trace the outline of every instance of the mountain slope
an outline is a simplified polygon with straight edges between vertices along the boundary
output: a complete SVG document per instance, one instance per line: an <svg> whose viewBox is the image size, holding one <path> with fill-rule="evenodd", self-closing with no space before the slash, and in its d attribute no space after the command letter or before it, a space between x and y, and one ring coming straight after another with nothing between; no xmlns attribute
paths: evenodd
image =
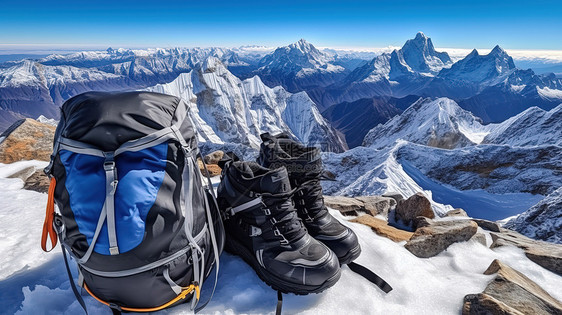
<svg viewBox="0 0 562 315"><path fill-rule="evenodd" d="M512 220L508 221L505 225L505 227L515 230L529 237L555 243L562 244L562 187L561 187L532 207Z"/></svg>
<svg viewBox="0 0 562 315"><path fill-rule="evenodd" d="M311 44L303 39L297 42L290 45L278 48L273 52L263 57L259 63L259 68L253 73L260 76L264 83L271 87L281 85L290 92L297 92L312 88L319 86L327 86L336 82L344 76L347 71L345 68L334 64L334 57L320 51Z"/></svg>
<svg viewBox="0 0 562 315"><path fill-rule="evenodd" d="M305 93L291 94L281 87L269 88L257 76L246 80L242 81L228 71L218 58L210 57L199 68L179 77L171 83L152 87L147 90L174 95L183 99L191 105L192 115L200 132L200 140L218 143L233 142L257 148L261 142L259 135L264 132L277 133L283 131L287 131L301 141L308 144L321 146L323 150L340 152L345 148L345 144L319 113L314 104Z"/></svg>
<svg viewBox="0 0 562 315"><path fill-rule="evenodd" d="M411 96L400 99L379 97L367 99L362 99L352 102L345 102L334 105L329 108L322 113L334 127L345 135L347 144L351 148L361 145L366 134L374 127L378 124L383 124L390 119L400 113L420 97L415 96Z"/></svg>
<svg viewBox="0 0 562 315"><path fill-rule="evenodd" d="M494 127L490 133L484 138L483 143L505 144L512 146L524 146L553 145L562 146L562 104L549 111L545 111L537 107L532 107Z"/></svg>
<svg viewBox="0 0 562 315"><path fill-rule="evenodd" d="M364 145L379 149L392 146L399 139L430 146L450 149L480 143L485 135L489 132L488 127L481 125L478 119L469 112L462 109L452 100L445 98L433 99L421 99L414 103L400 115L395 117L384 124L380 124L369 131L363 140Z"/></svg>

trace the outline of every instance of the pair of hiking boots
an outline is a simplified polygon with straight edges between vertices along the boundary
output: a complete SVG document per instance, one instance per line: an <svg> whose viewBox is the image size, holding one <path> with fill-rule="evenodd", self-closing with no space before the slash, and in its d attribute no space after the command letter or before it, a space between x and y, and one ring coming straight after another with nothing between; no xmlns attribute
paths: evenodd
<svg viewBox="0 0 562 315"><path fill-rule="evenodd" d="M266 133L261 135L262 141L258 162L240 161L234 156L223 160L219 165L223 168L222 179L218 189L218 200L224 220L224 224L227 235L226 250L240 256L254 268L261 279L274 289L284 293L307 294L321 292L336 283L340 276L340 265L348 264L358 257L361 251L357 238L353 231L343 225L330 214L324 204L320 182L323 176L322 164L319 149L305 146L291 139L285 134L274 136Z"/></svg>

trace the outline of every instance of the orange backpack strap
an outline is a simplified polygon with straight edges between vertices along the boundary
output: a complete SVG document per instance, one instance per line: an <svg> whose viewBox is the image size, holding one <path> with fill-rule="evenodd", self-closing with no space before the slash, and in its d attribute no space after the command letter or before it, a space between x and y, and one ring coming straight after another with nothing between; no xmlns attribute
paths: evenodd
<svg viewBox="0 0 562 315"><path fill-rule="evenodd" d="M41 240L41 246L44 252L49 252L56 246L58 238L53 226L53 222L55 213L54 208L54 194L56 183L55 177L52 177L50 183L48 194L48 199L46 209L46 213L43 228ZM47 251L47 236L49 236L51 243L52 247Z"/></svg>

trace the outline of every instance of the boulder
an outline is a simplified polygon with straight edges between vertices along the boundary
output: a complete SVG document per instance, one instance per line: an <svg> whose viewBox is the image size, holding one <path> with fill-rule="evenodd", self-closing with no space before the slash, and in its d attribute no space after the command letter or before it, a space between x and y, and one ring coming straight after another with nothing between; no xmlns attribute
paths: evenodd
<svg viewBox="0 0 562 315"><path fill-rule="evenodd" d="M434 222L433 220L426 217L421 216L417 216L412 222L414 223L412 223L414 231L419 228L424 227L426 227L430 225Z"/></svg>
<svg viewBox="0 0 562 315"><path fill-rule="evenodd" d="M204 162L209 165L210 164L216 165L223 157L224 156L224 152L220 150L218 150L213 152L212 152L204 157Z"/></svg>
<svg viewBox="0 0 562 315"><path fill-rule="evenodd" d="M32 119L24 119L15 123L0 135L0 163L10 163L22 160L39 160L48 161L52 152L55 127L51 125L44 124Z"/></svg>
<svg viewBox="0 0 562 315"><path fill-rule="evenodd" d="M448 211L445 215L445 217L468 217L467 213L462 209L460 208L456 208L456 209Z"/></svg>
<svg viewBox="0 0 562 315"><path fill-rule="evenodd" d="M482 219L471 219L478 224L478 226L486 230L488 230L494 232L500 232L500 228L498 224L494 222Z"/></svg>
<svg viewBox="0 0 562 315"><path fill-rule="evenodd" d="M518 233L517 232L502 228L500 233L491 233L493 244L489 247L493 248L501 246L510 245L523 249L526 255L530 260L543 267L562 276L562 245L535 240L529 238Z"/></svg>
<svg viewBox="0 0 562 315"><path fill-rule="evenodd" d="M388 212L395 203L393 199L385 197L377 196L343 197L345 196L328 196L324 196L324 201L326 206L340 211L345 215L350 215L357 216L360 212L364 212L373 216L381 214L386 217L388 216Z"/></svg>
<svg viewBox="0 0 562 315"><path fill-rule="evenodd" d="M486 236L484 233L476 232L478 233L474 234L470 240L471 241L477 242L485 246L487 246L487 243Z"/></svg>
<svg viewBox="0 0 562 315"><path fill-rule="evenodd" d="M200 171L203 176L207 176L205 170L205 166L209 172L209 176L212 177L217 176L221 174L222 170L218 165L214 164L210 164L204 166L202 161L200 160L202 159L197 159L198 166Z"/></svg>
<svg viewBox="0 0 562 315"><path fill-rule="evenodd" d="M485 290L479 294L473 294L465 296L462 314L473 314L562 314L562 303L558 301L545 291L539 286L523 274L495 259L483 274L490 275L497 273L496 277L493 281L489 283Z"/></svg>
<svg viewBox="0 0 562 315"><path fill-rule="evenodd" d="M388 222L368 215L363 215L355 219L351 220L351 222L355 222L363 224L369 226L377 234L388 238L395 242L406 241L410 239L414 233L398 229L392 226L388 225Z"/></svg>
<svg viewBox="0 0 562 315"><path fill-rule="evenodd" d="M404 223L409 224L418 216L422 216L433 219L435 215L432 209L430 201L421 193L417 193L405 200L399 201L396 206L396 218L402 220Z"/></svg>
<svg viewBox="0 0 562 315"><path fill-rule="evenodd" d="M18 178L22 180L24 182L26 182L29 177L33 175L36 171L36 168L33 166L29 166L12 174L7 177L10 178Z"/></svg>
<svg viewBox="0 0 562 315"><path fill-rule="evenodd" d="M411 239L406 243L405 248L418 257L423 258L432 257L447 249L452 243L468 241L476 234L478 227L476 223L469 220L457 220L453 221L431 221L430 225L418 228L414 233Z"/></svg>
<svg viewBox="0 0 562 315"><path fill-rule="evenodd" d="M365 211L364 203L360 201L355 198L340 196L332 196L324 195L324 202L327 207L340 211L343 215L357 216L359 211Z"/></svg>
<svg viewBox="0 0 562 315"><path fill-rule="evenodd" d="M394 199L397 202L404 200L404 198L400 193L396 192L388 192L384 194L383 193L382 197L386 197Z"/></svg>
<svg viewBox="0 0 562 315"><path fill-rule="evenodd" d="M49 178L45 174L42 170L38 170L25 180L24 189L31 190L43 193L47 193L49 188L50 182Z"/></svg>
<svg viewBox="0 0 562 315"><path fill-rule="evenodd" d="M365 211L369 214L375 216L380 214L384 216L384 217L388 217L388 213L392 207L396 206L396 202L393 198L378 196L359 196L355 198L363 203Z"/></svg>

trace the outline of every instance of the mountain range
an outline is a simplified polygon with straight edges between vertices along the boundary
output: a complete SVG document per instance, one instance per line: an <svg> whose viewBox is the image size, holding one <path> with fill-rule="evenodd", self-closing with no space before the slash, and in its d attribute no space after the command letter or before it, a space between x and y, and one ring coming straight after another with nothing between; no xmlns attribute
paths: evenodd
<svg viewBox="0 0 562 315"><path fill-rule="evenodd" d="M559 225L552 223L560 212L556 192L562 185L561 137L562 133L562 80L551 74L537 75L531 70L518 69L510 56L498 45L484 56L475 50L455 62L447 53L437 51L430 38L420 32L401 47L376 55L365 53L345 53L319 49L305 40L274 49L257 46L232 49L221 48L127 49L82 52L0 64L0 129L5 129L18 118L29 117L50 121L58 119L58 107L68 98L89 90L114 91L140 89L175 95L189 103L202 147L207 150L221 148L240 149L244 158L252 158L259 146L261 132L286 132L302 142L322 148L327 169L338 176L338 181L323 183L326 193L349 195L381 194L396 191L407 197L425 190L436 213L442 215L453 207L463 207L471 215L496 220L529 212L512 226L534 237L552 240L552 234ZM550 220L550 227L538 234L524 229L525 221L537 227L541 220ZM535 215L546 209L550 215Z"/></svg>

